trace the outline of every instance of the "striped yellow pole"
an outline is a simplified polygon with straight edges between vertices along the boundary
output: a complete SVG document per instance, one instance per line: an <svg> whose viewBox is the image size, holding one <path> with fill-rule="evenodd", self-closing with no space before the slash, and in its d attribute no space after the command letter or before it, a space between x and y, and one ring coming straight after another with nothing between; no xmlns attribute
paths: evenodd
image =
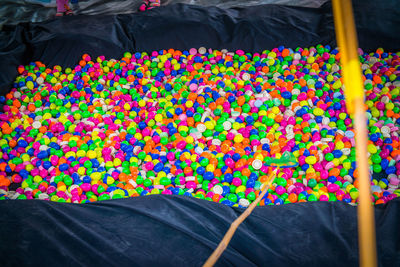
<svg viewBox="0 0 400 267"><path fill-rule="evenodd" d="M353 15L351 0L332 0L336 35L337 42L340 50L341 56L342 73L344 80L346 103L347 109L350 114L354 115L354 124L356 143L356 152L359 186L358 222L360 266L367 267L372 267L377 265L374 213L371 198L370 182L367 152L368 131L366 123L367 121L364 103L364 90L359 59L357 50L358 46L357 38Z"/></svg>

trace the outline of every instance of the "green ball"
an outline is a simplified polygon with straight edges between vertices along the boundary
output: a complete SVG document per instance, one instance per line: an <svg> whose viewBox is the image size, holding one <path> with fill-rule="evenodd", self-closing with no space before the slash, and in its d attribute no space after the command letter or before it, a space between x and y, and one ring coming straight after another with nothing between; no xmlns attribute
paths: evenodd
<svg viewBox="0 0 400 267"><path fill-rule="evenodd" d="M136 192L140 195L143 191L144 189L141 187L137 187L136 190Z"/></svg>
<svg viewBox="0 0 400 267"><path fill-rule="evenodd" d="M160 180L160 184L166 186L170 184L171 184L171 180L167 177L162 177Z"/></svg>
<svg viewBox="0 0 400 267"><path fill-rule="evenodd" d="M205 167L209 164L209 160L206 158L205 158L201 160L200 163L201 166Z"/></svg>
<svg viewBox="0 0 400 267"><path fill-rule="evenodd" d="M340 171L340 176L343 177L348 174L348 170L344 168L343 167Z"/></svg>
<svg viewBox="0 0 400 267"><path fill-rule="evenodd" d="M119 199L123 198L123 196L119 194L113 194L112 199Z"/></svg>
<svg viewBox="0 0 400 267"><path fill-rule="evenodd" d="M106 194L101 194L98 199L99 201L108 200L110 199L110 196L109 195L105 193Z"/></svg>
<svg viewBox="0 0 400 267"><path fill-rule="evenodd" d="M336 198L335 194L331 193L329 193L329 201L337 201L337 196Z"/></svg>
<svg viewBox="0 0 400 267"><path fill-rule="evenodd" d="M64 183L68 186L72 185L73 183L73 179L69 176L65 176L63 180L64 180Z"/></svg>
<svg viewBox="0 0 400 267"><path fill-rule="evenodd" d="M121 120L125 118L125 114L121 112L118 112L117 114L117 118Z"/></svg>
<svg viewBox="0 0 400 267"><path fill-rule="evenodd" d="M146 187L152 186L153 185L153 181L147 178L143 181L143 185Z"/></svg>
<svg viewBox="0 0 400 267"><path fill-rule="evenodd" d="M72 140L68 142L69 147L76 147L77 146L77 142L74 140Z"/></svg>
<svg viewBox="0 0 400 267"><path fill-rule="evenodd" d="M309 194L308 201L317 201L318 199L315 195L311 194L310 196Z"/></svg>
<svg viewBox="0 0 400 267"><path fill-rule="evenodd" d="M14 165L15 164L18 165L23 163L23 160L21 158L17 157L15 157L15 159L14 157L12 161Z"/></svg>
<svg viewBox="0 0 400 267"><path fill-rule="evenodd" d="M334 155L331 153L327 153L325 156L325 160L330 161L332 161L334 159Z"/></svg>
<svg viewBox="0 0 400 267"><path fill-rule="evenodd" d="M227 197L228 199L228 200L234 203L236 203L238 200L238 198L236 194L234 194L230 193L230 195L229 193Z"/></svg>
<svg viewBox="0 0 400 267"><path fill-rule="evenodd" d="M382 159L379 154L373 154L371 157L372 162L376 164L379 164L382 160Z"/></svg>
<svg viewBox="0 0 400 267"><path fill-rule="evenodd" d="M244 113L248 113L251 109L250 105L246 103L246 105L245 103L242 107L242 110Z"/></svg>
<svg viewBox="0 0 400 267"><path fill-rule="evenodd" d="M105 187L104 189L103 185L99 185L97 189L97 192L101 194L101 193L105 192Z"/></svg>
<svg viewBox="0 0 400 267"><path fill-rule="evenodd" d="M54 179L54 183L58 184L59 182L63 181L63 178L60 176L56 176Z"/></svg>
<svg viewBox="0 0 400 267"><path fill-rule="evenodd" d="M92 166L92 162L89 160L88 160L84 162L84 167L87 168L91 168Z"/></svg>
<svg viewBox="0 0 400 267"><path fill-rule="evenodd" d="M161 137L160 141L162 145L163 144L164 145L168 144L168 138L166 137Z"/></svg>
<svg viewBox="0 0 400 267"><path fill-rule="evenodd" d="M229 185L230 191L231 192L235 192L237 187L234 185Z"/></svg>
<svg viewBox="0 0 400 267"><path fill-rule="evenodd" d="M373 164L373 172L376 173L381 173L382 172L382 168L380 164Z"/></svg>
<svg viewBox="0 0 400 267"><path fill-rule="evenodd" d="M277 178L277 179L276 183L281 186L285 187L287 184L287 183L286 179L282 178Z"/></svg>
<svg viewBox="0 0 400 267"><path fill-rule="evenodd" d="M145 159L146 155L147 154L143 151L142 151L138 153L138 158L142 160Z"/></svg>
<svg viewBox="0 0 400 267"><path fill-rule="evenodd" d="M308 181L308 185L310 188L314 188L317 184L317 181L314 179L309 179Z"/></svg>
<svg viewBox="0 0 400 267"><path fill-rule="evenodd" d="M252 191L248 193L247 198L247 199L252 201L256 199L256 194Z"/></svg>
<svg viewBox="0 0 400 267"><path fill-rule="evenodd" d="M238 192L237 195L240 199L245 198L246 198L245 193L243 192Z"/></svg>
<svg viewBox="0 0 400 267"><path fill-rule="evenodd" d="M302 194L302 193L298 195L298 200L303 200L307 198L304 194Z"/></svg>
<svg viewBox="0 0 400 267"><path fill-rule="evenodd" d="M27 196L23 194L22 194L18 196L17 199L27 199Z"/></svg>

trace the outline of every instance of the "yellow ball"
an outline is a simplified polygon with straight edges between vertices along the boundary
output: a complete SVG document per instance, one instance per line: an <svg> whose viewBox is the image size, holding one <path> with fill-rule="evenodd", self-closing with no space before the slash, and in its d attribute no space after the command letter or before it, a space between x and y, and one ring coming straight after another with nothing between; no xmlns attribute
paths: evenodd
<svg viewBox="0 0 400 267"><path fill-rule="evenodd" d="M77 169L79 170L77 171L79 175L83 176L84 174L85 176L86 170L84 167L81 167Z"/></svg>
<svg viewBox="0 0 400 267"><path fill-rule="evenodd" d="M86 153L84 150L78 150L80 151L76 151L78 152L76 153L78 157L85 157Z"/></svg>
<svg viewBox="0 0 400 267"><path fill-rule="evenodd" d="M29 164L25 166L25 169L29 172L33 170L34 169L34 165L30 164Z"/></svg>
<svg viewBox="0 0 400 267"><path fill-rule="evenodd" d="M375 145L371 144L370 143L367 147L369 153L373 154L377 153L377 149Z"/></svg>
<svg viewBox="0 0 400 267"><path fill-rule="evenodd" d="M190 160L195 164L197 165L195 166L199 165L197 163L198 155L194 154L190 156Z"/></svg>
<svg viewBox="0 0 400 267"><path fill-rule="evenodd" d="M156 114L158 115L155 115L155 121L158 122L162 122L163 118L164 117L160 114Z"/></svg>
<svg viewBox="0 0 400 267"><path fill-rule="evenodd" d="M67 158L71 157L75 157L76 156L75 152L70 151L66 153L65 156Z"/></svg>
<svg viewBox="0 0 400 267"><path fill-rule="evenodd" d="M66 191L66 185L61 185L57 187L57 190L60 191Z"/></svg>
<svg viewBox="0 0 400 267"><path fill-rule="evenodd" d="M239 130L240 128L240 124L238 122L234 122L232 125L232 128L236 130Z"/></svg>
<svg viewBox="0 0 400 267"><path fill-rule="evenodd" d="M214 172L215 171L215 167L212 165L207 165L206 170L208 172Z"/></svg>
<svg viewBox="0 0 400 267"><path fill-rule="evenodd" d="M92 180L97 181L101 179L101 173L97 172L92 173L90 176L92 179Z"/></svg>
<svg viewBox="0 0 400 267"><path fill-rule="evenodd" d="M124 106L125 111L126 110L130 110L131 108L129 104L130 103L125 103Z"/></svg>
<svg viewBox="0 0 400 267"><path fill-rule="evenodd" d="M165 172L164 171L160 171L157 175L158 178L162 178L167 176Z"/></svg>
<svg viewBox="0 0 400 267"><path fill-rule="evenodd" d="M187 136L186 138L186 142L190 144L192 144L194 142L194 138L191 136Z"/></svg>
<svg viewBox="0 0 400 267"><path fill-rule="evenodd" d="M30 160L30 156L27 154L23 154L21 157L21 159L25 162L31 161Z"/></svg>
<svg viewBox="0 0 400 267"><path fill-rule="evenodd" d="M279 108L275 106L275 107L272 108L272 112L275 114L279 114L280 113L280 109Z"/></svg>
<svg viewBox="0 0 400 267"><path fill-rule="evenodd" d="M122 162L119 158L115 158L113 161L114 166L119 166L123 163Z"/></svg>
<svg viewBox="0 0 400 267"><path fill-rule="evenodd" d="M344 143L342 141L338 141L335 146L336 148L336 149L340 150L344 148Z"/></svg>
<svg viewBox="0 0 400 267"><path fill-rule="evenodd" d="M262 161L264 160L264 156L262 154L259 154L254 158Z"/></svg>
<svg viewBox="0 0 400 267"><path fill-rule="evenodd" d="M241 185L237 187L235 192L236 194L240 192L245 192L246 188L246 186L242 185Z"/></svg>
<svg viewBox="0 0 400 267"><path fill-rule="evenodd" d="M89 151L86 153L87 154L85 155L91 159L95 159L97 157L97 153L94 151Z"/></svg>
<svg viewBox="0 0 400 267"><path fill-rule="evenodd" d="M133 136L138 140L142 140L142 134L141 133L137 133Z"/></svg>
<svg viewBox="0 0 400 267"><path fill-rule="evenodd" d="M214 125L211 121L207 121L206 123L205 121L205 125L207 129L212 130L214 129Z"/></svg>
<svg viewBox="0 0 400 267"><path fill-rule="evenodd" d="M332 162L335 166L336 167L340 165L340 160L336 158L335 157L332 161Z"/></svg>
<svg viewBox="0 0 400 267"><path fill-rule="evenodd" d="M146 103L144 100L140 100L138 104L139 104L140 107L144 107L146 104Z"/></svg>
<svg viewBox="0 0 400 267"><path fill-rule="evenodd" d="M237 134L234 138L234 142L237 143L241 143L244 139L242 135L243 134Z"/></svg>
<svg viewBox="0 0 400 267"><path fill-rule="evenodd" d="M53 116L49 113L45 113L47 114L44 114L42 118L45 120L49 119Z"/></svg>
<svg viewBox="0 0 400 267"><path fill-rule="evenodd" d="M317 161L315 156L308 156L305 161L307 162L305 163L312 165L316 163Z"/></svg>
<svg viewBox="0 0 400 267"><path fill-rule="evenodd" d="M33 180L34 180L34 182L38 184L43 180L42 177L38 176L35 176Z"/></svg>

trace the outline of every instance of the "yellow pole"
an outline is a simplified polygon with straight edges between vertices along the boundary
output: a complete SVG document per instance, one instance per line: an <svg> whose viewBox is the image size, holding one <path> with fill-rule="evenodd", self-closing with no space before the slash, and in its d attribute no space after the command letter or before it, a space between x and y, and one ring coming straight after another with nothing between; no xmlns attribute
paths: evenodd
<svg viewBox="0 0 400 267"><path fill-rule="evenodd" d="M340 49L341 57L342 71L345 87L344 91L346 99L346 105L349 113L354 115L354 124L356 143L356 152L359 186L358 223L360 266L367 267L372 267L377 266L376 244L374 212L371 200L371 196L369 170L367 152L368 131L366 123L367 121L364 103L364 90L359 59L357 50L358 46L357 38L352 9L351 0L332 0L337 42Z"/></svg>

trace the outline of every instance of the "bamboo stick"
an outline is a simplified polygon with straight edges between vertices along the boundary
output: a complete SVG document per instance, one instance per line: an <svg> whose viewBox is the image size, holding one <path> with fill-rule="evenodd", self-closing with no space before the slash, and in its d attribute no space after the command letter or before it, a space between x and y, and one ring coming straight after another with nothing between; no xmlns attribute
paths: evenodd
<svg viewBox="0 0 400 267"><path fill-rule="evenodd" d="M276 177L277 169L275 169L269 176L261 193L249 206L236 220L232 222L230 227L216 249L214 251L207 260L203 266L204 267L210 267L214 265L227 247L233 236L236 230L239 226L251 213L257 205L261 200L268 190L274 179Z"/></svg>
<svg viewBox="0 0 400 267"><path fill-rule="evenodd" d="M364 103L364 90L362 82L360 65L357 50L358 44L351 2L350 0L333 0L333 6L336 34L337 40L341 55L342 71L344 79L346 102L348 112L354 115L354 124L356 144L356 152L359 186L358 223L360 266L367 267L372 267L377 265L376 245L374 212L371 200L371 196L369 170L367 152L368 131L366 123L367 121Z"/></svg>

